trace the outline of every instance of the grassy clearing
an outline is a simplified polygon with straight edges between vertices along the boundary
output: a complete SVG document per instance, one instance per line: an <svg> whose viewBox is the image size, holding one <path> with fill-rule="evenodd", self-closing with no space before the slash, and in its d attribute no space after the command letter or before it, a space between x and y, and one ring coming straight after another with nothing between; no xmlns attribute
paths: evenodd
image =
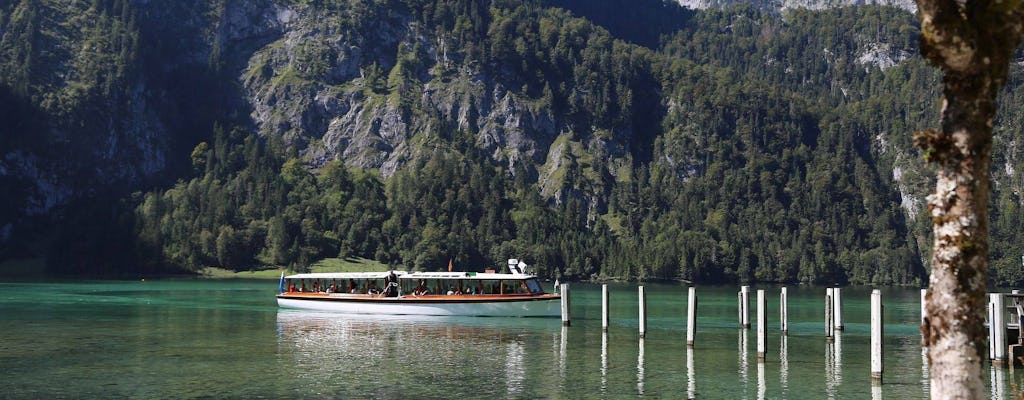
<svg viewBox="0 0 1024 400"><path fill-rule="evenodd" d="M388 265L372 260L361 258L329 258L318 261L311 266L311 272L323 273L324 272L372 272L387 271L391 269Z"/></svg>
<svg viewBox="0 0 1024 400"><path fill-rule="evenodd" d="M310 272L318 273L339 272L374 272L391 270L388 265L372 260L360 258L327 258L319 261L311 265ZM252 271L233 271L216 267L206 267L199 270L199 275L204 278L217 279L278 279L283 271L287 274L295 273L293 271L277 268Z"/></svg>

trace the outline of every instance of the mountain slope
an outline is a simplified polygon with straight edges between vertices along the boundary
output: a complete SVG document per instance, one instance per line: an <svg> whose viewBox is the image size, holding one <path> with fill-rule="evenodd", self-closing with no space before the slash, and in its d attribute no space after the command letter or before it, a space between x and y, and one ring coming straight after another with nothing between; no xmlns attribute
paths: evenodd
<svg viewBox="0 0 1024 400"><path fill-rule="evenodd" d="M241 4L194 0L169 6L111 1L89 6L27 0L0 7L0 65L8 78L0 87L0 101L19 112L0 115L15 132L2 142L0 182L11 193L3 230L7 254L39 235L52 235L50 251L56 270L88 272L110 257L113 271L187 269L214 264L243 269L266 264L302 266L321 257L362 256L409 268L441 268L448 259L475 266L494 264L511 254L533 261L544 274L577 277L727 281L913 283L924 277L929 232L922 206L931 175L909 144L910 133L936 122L937 76L916 55L916 20L899 8L868 6L821 10L761 11L753 6L693 12L659 0L638 5L628 14L641 21L611 18L618 2L544 2L395 0L314 2L269 0ZM1003 113L995 158L993 277L1003 282L1019 282L1013 225L1020 216L1015 146L1020 117ZM82 226L105 227L98 232L63 225L55 234L30 216L62 215ZM74 13L88 13L116 29L91 29ZM1019 80L1014 80L1003 107L1018 105ZM76 123L74 146L52 146ZM22 32L34 32L46 46L23 46ZM107 63L87 64L86 50L110 55ZM57 58L43 67L33 61L36 54ZM130 197L129 191L156 187ZM124 237L116 245L104 237Z"/></svg>

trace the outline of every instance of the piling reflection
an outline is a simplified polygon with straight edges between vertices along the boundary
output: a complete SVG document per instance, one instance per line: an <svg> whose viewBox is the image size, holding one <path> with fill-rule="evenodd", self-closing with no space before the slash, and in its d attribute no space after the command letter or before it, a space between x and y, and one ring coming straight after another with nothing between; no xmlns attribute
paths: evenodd
<svg viewBox="0 0 1024 400"><path fill-rule="evenodd" d="M789 363L788 350L788 335L782 335L780 341L780 383L782 396L785 397L788 393Z"/></svg>
<svg viewBox="0 0 1024 400"><path fill-rule="evenodd" d="M882 386L878 384L873 384L871 390L871 399L874 400L881 400L883 399L882 392Z"/></svg>
<svg viewBox="0 0 1024 400"><path fill-rule="evenodd" d="M696 381L694 365L693 348L687 348L686 358L687 376L688 381L687 388L688 399L696 399Z"/></svg>
<svg viewBox="0 0 1024 400"><path fill-rule="evenodd" d="M839 386L842 382L842 335L843 337L842 331L837 330L834 334L833 351L833 362L834 366L833 371L833 380L835 386Z"/></svg>
<svg viewBox="0 0 1024 400"><path fill-rule="evenodd" d="M559 352L558 358L559 370L560 386L564 387L566 380L567 349L569 327L563 325L561 329Z"/></svg>
<svg viewBox="0 0 1024 400"><path fill-rule="evenodd" d="M608 357L608 335L606 331L602 333L601 358L601 392L606 394L607 388Z"/></svg>
<svg viewBox="0 0 1024 400"><path fill-rule="evenodd" d="M1003 396L1006 391L1006 370L999 366L990 366L990 377L991 399L998 400L1005 398Z"/></svg>
<svg viewBox="0 0 1024 400"><path fill-rule="evenodd" d="M644 380L645 376L644 361L644 338L641 337L639 340L639 345L637 367L637 390L640 395L644 395Z"/></svg>
<svg viewBox="0 0 1024 400"><path fill-rule="evenodd" d="M746 329L741 329L738 336L738 371L741 383L745 389L749 383L748 368L748 333Z"/></svg>
<svg viewBox="0 0 1024 400"><path fill-rule="evenodd" d="M926 395L930 394L930 369L928 359L928 347L921 347L921 386L923 390Z"/></svg>
<svg viewBox="0 0 1024 400"><path fill-rule="evenodd" d="M764 400L766 393L766 388L765 367L765 363L759 362L757 364L758 384L757 389L758 387L757 398L760 400Z"/></svg>

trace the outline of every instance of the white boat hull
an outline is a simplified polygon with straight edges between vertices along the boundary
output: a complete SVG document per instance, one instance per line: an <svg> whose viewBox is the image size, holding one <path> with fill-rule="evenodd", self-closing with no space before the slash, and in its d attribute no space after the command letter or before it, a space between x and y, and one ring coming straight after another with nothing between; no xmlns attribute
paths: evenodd
<svg viewBox="0 0 1024 400"><path fill-rule="evenodd" d="M494 299L476 301L471 299L447 300L442 298L430 299L406 297L400 298L349 298L342 295L309 297L293 296L278 296L278 306L285 308L326 311L355 314L404 315L459 316L538 317L557 317L561 315L560 296L547 295L542 298Z"/></svg>

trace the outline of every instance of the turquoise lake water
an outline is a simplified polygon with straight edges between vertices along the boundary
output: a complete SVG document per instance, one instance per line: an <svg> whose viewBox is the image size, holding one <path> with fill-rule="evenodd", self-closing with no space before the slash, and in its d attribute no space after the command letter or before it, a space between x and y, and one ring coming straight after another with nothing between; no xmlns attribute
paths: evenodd
<svg viewBox="0 0 1024 400"><path fill-rule="evenodd" d="M845 328L831 345L825 341L822 321L824 288L789 287L790 335L779 334L778 287L766 287L770 317L767 361L757 362L755 329L737 329L736 287L698 287L699 305L697 343L693 350L685 346L686 287L675 285L647 285L648 327L644 340L638 337L637 285L611 285L612 322L608 334L601 333L600 285L572 284L572 326L563 328L559 319L352 316L278 309L275 302L276 280L162 280L55 283L0 283L0 319L6 328L0 334L0 398L391 398L444 399L467 398L525 398L610 399L638 397L720 399L925 399L929 393L919 331L919 292L915 289L882 289L886 315L884 384L871 386L869 351L869 288L844 288L843 296ZM1010 398L1011 383L1024 381L1024 374L984 366L993 399Z"/></svg>

